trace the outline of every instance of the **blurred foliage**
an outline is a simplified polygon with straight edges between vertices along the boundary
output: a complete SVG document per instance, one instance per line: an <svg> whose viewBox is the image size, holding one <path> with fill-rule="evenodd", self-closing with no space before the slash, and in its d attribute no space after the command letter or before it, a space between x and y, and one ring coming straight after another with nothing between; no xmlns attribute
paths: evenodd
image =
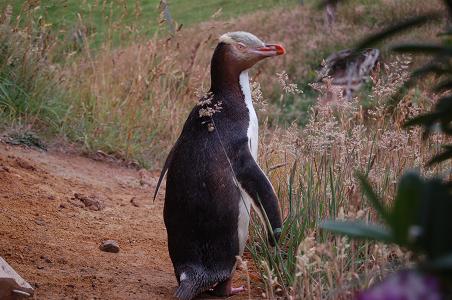
<svg viewBox="0 0 452 300"><path fill-rule="evenodd" d="M431 269L452 272L452 261L442 264L438 262L451 259L452 249L452 223L450 216L452 209L452 197L449 183L445 182L438 178L424 179L419 174L412 172L406 172L399 182L397 195L391 207L386 207L383 202L374 191L364 175L358 175L364 193L371 204L385 224L385 226L349 221L323 221L321 228L356 238L376 240L388 243L394 243L404 247L419 255L425 254L426 258L422 265Z"/></svg>
<svg viewBox="0 0 452 300"><path fill-rule="evenodd" d="M402 177L398 185L398 192L391 207L387 207L372 188L365 175L358 175L363 192L386 226L350 221L324 221L320 227L324 229L354 238L368 239L397 244L410 250L416 255L417 266L421 269L441 276L446 280L450 280L452 275L452 222L450 216L452 212L452 198L450 178L424 178L417 173L407 172ZM415 43L408 43L395 45L391 48L394 52L413 55L421 55L427 58L427 63L412 72L409 80L405 83L404 87L413 86L420 80L430 76L436 79L438 83L432 89L438 99L432 111L417 116L406 122L405 126L424 126L424 139L433 134L442 134L447 142L452 134L452 29L451 23L452 14L452 0L444 0L447 15L429 12L422 15L403 20L367 38L356 47L356 52L363 48L368 47L418 26L424 25L430 22L438 22L446 18L446 28L437 35L442 38L439 44ZM442 152L433 156L428 165L443 162L452 158L452 144L445 144ZM403 90L393 97L390 107L394 108L394 104L401 98Z"/></svg>

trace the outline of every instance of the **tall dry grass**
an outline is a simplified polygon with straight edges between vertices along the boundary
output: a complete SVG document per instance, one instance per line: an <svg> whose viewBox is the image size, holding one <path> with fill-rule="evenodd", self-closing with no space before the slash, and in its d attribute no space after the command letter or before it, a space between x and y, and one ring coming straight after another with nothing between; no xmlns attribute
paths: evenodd
<svg viewBox="0 0 452 300"><path fill-rule="evenodd" d="M77 131L84 133L83 142L89 150L94 151L98 149L130 159L134 158L139 159L145 164L147 159L154 163L162 160L168 147L176 138L186 113L195 102L193 92L188 87L190 77L182 65L175 59L174 48L173 44L155 39L149 43L132 45L126 51L118 50L98 54L94 59L90 58L73 63L65 74L67 89L77 91L71 104L72 116L81 120Z"/></svg>

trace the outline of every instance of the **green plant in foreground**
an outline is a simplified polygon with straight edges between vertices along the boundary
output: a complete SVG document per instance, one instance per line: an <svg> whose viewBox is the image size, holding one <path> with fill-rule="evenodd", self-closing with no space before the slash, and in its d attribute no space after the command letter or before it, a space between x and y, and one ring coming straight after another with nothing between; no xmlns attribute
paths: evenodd
<svg viewBox="0 0 452 300"><path fill-rule="evenodd" d="M323 229L355 238L377 240L386 243L395 243L415 253L421 267L436 272L452 272L452 266L452 220L449 215L452 211L452 196L449 183L443 181L437 178L431 179L423 179L418 173L408 172L401 178L395 200L391 207L386 207L371 187L364 175L358 175L364 193L385 224L384 226L353 221L325 221L319 226Z"/></svg>
<svg viewBox="0 0 452 300"><path fill-rule="evenodd" d="M295 163L289 176L288 184L287 188L289 193L287 201L288 207L281 208L288 211L283 223L279 241L274 248L266 243L267 233L262 223L257 221L253 217L253 222L251 222L250 235L254 238L247 246L254 261L259 262L263 276L267 296L271 299L275 297L274 293L275 286L277 285L286 298L290 295L290 291L289 287L292 286L295 280L296 263L298 252L298 248L305 236L305 232L310 224L306 212L302 207L307 207L307 203L303 203L301 197L301 193L294 193L294 181L296 177L297 164Z"/></svg>

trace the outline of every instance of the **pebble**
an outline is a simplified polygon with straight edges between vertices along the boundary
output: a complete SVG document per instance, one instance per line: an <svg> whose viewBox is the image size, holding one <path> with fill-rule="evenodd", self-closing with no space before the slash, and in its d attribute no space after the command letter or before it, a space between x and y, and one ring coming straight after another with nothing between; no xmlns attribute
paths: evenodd
<svg viewBox="0 0 452 300"><path fill-rule="evenodd" d="M113 253L118 253L120 249L118 244L117 241L113 240L106 240L102 242L99 248L101 251Z"/></svg>
<svg viewBox="0 0 452 300"><path fill-rule="evenodd" d="M18 157L15 160L17 165L22 168L28 170L34 171L37 169L34 166L27 161Z"/></svg>
<svg viewBox="0 0 452 300"><path fill-rule="evenodd" d="M46 225L46 222L41 218L39 217L35 219L35 223L38 225L42 226Z"/></svg>
<svg viewBox="0 0 452 300"><path fill-rule="evenodd" d="M81 205L82 206L94 211L99 211L105 208L105 206L103 202L100 198L99 196L93 195L87 196L80 193L74 193L74 198L73 196L72 200L77 200L81 202L70 202L77 206Z"/></svg>
<svg viewBox="0 0 452 300"><path fill-rule="evenodd" d="M142 169L138 171L139 178L140 176L139 182L142 187L147 186L152 186L152 176L150 172L145 169Z"/></svg>
<svg viewBox="0 0 452 300"><path fill-rule="evenodd" d="M57 261L57 263L62 264L66 264L69 262L64 258L58 258Z"/></svg>
<svg viewBox="0 0 452 300"><path fill-rule="evenodd" d="M138 202L137 198L136 197L132 197L130 201L131 204L136 207L140 207L141 206Z"/></svg>
<svg viewBox="0 0 452 300"><path fill-rule="evenodd" d="M51 258L50 260L47 256L43 255L41 257L39 257L47 263L52 263Z"/></svg>

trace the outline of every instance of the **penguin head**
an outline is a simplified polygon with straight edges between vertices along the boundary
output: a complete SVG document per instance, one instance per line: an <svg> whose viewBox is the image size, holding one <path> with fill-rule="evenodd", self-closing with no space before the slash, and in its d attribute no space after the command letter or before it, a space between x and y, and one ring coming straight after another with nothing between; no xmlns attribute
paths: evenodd
<svg viewBox="0 0 452 300"><path fill-rule="evenodd" d="M216 51L220 51L220 49L224 52L225 58L228 64L234 65L239 71L242 71L250 68L259 61L265 58L284 54L285 50L280 44L266 44L254 35L250 33L241 31L231 32L223 34L219 39L219 43L217 47Z"/></svg>

